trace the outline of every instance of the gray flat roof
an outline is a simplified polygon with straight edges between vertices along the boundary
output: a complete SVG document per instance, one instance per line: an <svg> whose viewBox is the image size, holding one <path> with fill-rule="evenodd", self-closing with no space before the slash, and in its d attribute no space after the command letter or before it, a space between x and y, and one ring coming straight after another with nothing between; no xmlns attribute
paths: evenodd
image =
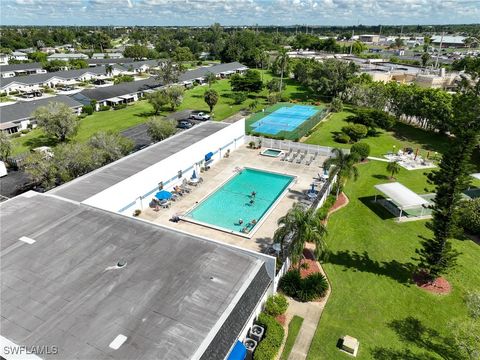
<svg viewBox="0 0 480 360"><path fill-rule="evenodd" d="M16 71L25 70L31 70L42 69L42 64L38 62L34 62L30 63L13 64L5 65L1 65L0 68L0 72Z"/></svg>
<svg viewBox="0 0 480 360"><path fill-rule="evenodd" d="M216 75L228 71L234 71L242 68L246 68L246 66L238 62L232 62L230 63L226 63L210 66L205 67L201 67L197 69L191 70L185 72L180 76L179 81L187 81L194 80L198 78L203 77L208 73L212 73Z"/></svg>
<svg viewBox="0 0 480 360"><path fill-rule="evenodd" d="M212 242L155 225L43 194L27 193L0 204L0 222L2 231L1 266L1 335L19 345L38 346L57 346L60 353L46 358L77 359L190 359L199 348L207 348L216 334L223 333L232 318L245 324L248 318L251 303L258 302L270 284L270 279L265 275L264 264L256 255L236 250L220 243ZM233 344L230 340L226 340L221 350L215 350L215 359L227 354ZM116 351L108 345L120 334L128 338ZM246 302L248 311L237 309L245 296L254 298ZM123 269L114 267L121 258L128 263ZM31 244L19 240L22 236L36 241Z"/></svg>
<svg viewBox="0 0 480 360"><path fill-rule="evenodd" d="M74 180L50 191L50 193L72 200L81 202L102 191L141 171L186 148L200 140L213 134L230 125L229 124L208 121L160 142L146 148Z"/></svg>

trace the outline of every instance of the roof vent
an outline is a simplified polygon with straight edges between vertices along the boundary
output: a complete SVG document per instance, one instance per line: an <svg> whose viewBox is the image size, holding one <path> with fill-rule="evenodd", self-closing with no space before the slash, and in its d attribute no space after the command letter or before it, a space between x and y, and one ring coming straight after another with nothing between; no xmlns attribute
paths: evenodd
<svg viewBox="0 0 480 360"><path fill-rule="evenodd" d="M117 263L117 267L120 268L124 267L125 265L126 267L127 261L124 259L120 259Z"/></svg>

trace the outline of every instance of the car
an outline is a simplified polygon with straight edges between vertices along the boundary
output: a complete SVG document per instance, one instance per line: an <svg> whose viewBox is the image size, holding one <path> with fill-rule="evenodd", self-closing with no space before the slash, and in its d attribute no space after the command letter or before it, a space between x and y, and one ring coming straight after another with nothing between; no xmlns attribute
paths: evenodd
<svg viewBox="0 0 480 360"><path fill-rule="evenodd" d="M204 113L204 112L201 112L197 113L193 113L190 115L190 119L199 120L203 121L210 120L210 115Z"/></svg>
<svg viewBox="0 0 480 360"><path fill-rule="evenodd" d="M178 122L177 127L183 129L189 129L194 125L191 122L184 120Z"/></svg>

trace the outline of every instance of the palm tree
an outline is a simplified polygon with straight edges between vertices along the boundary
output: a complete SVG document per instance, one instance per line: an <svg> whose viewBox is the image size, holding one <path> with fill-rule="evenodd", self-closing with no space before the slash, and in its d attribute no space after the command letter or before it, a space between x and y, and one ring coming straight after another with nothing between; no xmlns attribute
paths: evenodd
<svg viewBox="0 0 480 360"><path fill-rule="evenodd" d="M280 94L282 94L283 86L283 80L284 72L287 68L289 60L289 57L285 48L282 48L279 52L278 56L277 57L277 62L280 67L281 74L280 81Z"/></svg>
<svg viewBox="0 0 480 360"><path fill-rule="evenodd" d="M206 102L210 109L210 113L212 113L213 109L213 108L217 103L219 98L219 94L213 89L209 89L205 91L204 96L204 101Z"/></svg>
<svg viewBox="0 0 480 360"><path fill-rule="evenodd" d="M207 72L205 75L205 80L208 84L209 88L211 88L211 85L217 81L216 75L215 74L211 72Z"/></svg>
<svg viewBox="0 0 480 360"><path fill-rule="evenodd" d="M337 190L336 197L338 198L340 187L344 186L347 180L353 177L354 181L356 181L359 175L358 168L354 165L358 162L359 158L358 153L353 153L345 154L340 148L335 148L331 151L334 156L329 158L324 162L323 167L327 169L332 165L335 167L338 178L338 183L342 186L337 186ZM331 179L335 174L335 172L330 172Z"/></svg>
<svg viewBox="0 0 480 360"><path fill-rule="evenodd" d="M280 242L283 256L284 245L287 239L290 238L289 252L293 264L300 264L300 262L306 242L312 242L316 245L315 254L317 258L325 251L325 247L324 237L327 231L320 218L313 209L304 210L299 204L295 204L287 213L285 216L281 217L278 221L279 228L275 231L273 239L276 244Z"/></svg>
<svg viewBox="0 0 480 360"><path fill-rule="evenodd" d="M390 174L391 172L391 179L394 179L394 175L399 173L401 169L399 164L398 161L388 162L386 169Z"/></svg>

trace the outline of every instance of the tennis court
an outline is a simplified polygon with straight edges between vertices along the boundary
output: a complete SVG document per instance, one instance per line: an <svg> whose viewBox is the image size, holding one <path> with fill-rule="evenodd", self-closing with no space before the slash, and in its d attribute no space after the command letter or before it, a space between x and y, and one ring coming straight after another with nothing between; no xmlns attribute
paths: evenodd
<svg viewBox="0 0 480 360"><path fill-rule="evenodd" d="M319 111L315 106L301 105L295 105L290 107L285 106L280 108L251 124L251 128L257 133L276 135L282 131L289 132L293 131L303 123L314 115Z"/></svg>

